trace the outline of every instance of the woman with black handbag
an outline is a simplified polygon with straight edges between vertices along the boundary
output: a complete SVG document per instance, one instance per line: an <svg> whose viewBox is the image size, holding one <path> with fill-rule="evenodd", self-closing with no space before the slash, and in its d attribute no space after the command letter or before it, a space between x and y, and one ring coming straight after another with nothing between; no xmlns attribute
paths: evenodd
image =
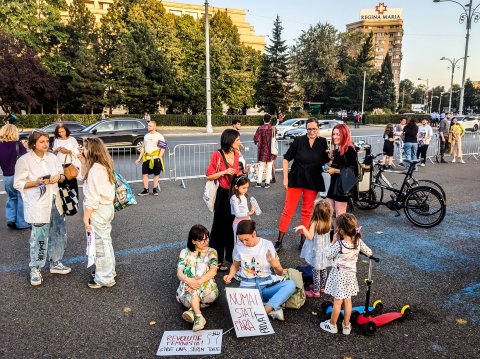
<svg viewBox="0 0 480 359"><path fill-rule="evenodd" d="M233 129L227 129L222 132L220 144L221 148L213 153L208 167L206 172L207 180L211 181L218 180L219 185L217 190L214 207L214 216L210 238L210 245L218 252L218 261L219 271L228 271L228 266L226 262L232 262L232 254L234 245L233 230L232 226L235 216L231 214L230 197L230 189L233 176L242 174L239 165L240 139L240 133Z"/></svg>
<svg viewBox="0 0 480 359"><path fill-rule="evenodd" d="M327 193L327 199L334 209L336 217L346 212L349 199L355 192L356 185L351 188L346 188L340 184L349 182L349 186L355 181L359 174L357 153L351 139L350 130L346 124L337 124L332 131L332 142L334 149L331 155L332 161L327 171L331 176L330 186ZM345 177L343 182L341 176Z"/></svg>

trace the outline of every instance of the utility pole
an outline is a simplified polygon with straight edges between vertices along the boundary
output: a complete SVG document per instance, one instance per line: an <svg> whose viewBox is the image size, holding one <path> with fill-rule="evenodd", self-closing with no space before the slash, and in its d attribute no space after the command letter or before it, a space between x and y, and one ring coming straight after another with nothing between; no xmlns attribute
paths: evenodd
<svg viewBox="0 0 480 359"><path fill-rule="evenodd" d="M206 51L206 114L207 120L206 133L213 133L212 121L211 104L211 89L210 74L210 70L209 37L209 25L208 4L208 0L205 3L205 27L206 47L205 45Z"/></svg>

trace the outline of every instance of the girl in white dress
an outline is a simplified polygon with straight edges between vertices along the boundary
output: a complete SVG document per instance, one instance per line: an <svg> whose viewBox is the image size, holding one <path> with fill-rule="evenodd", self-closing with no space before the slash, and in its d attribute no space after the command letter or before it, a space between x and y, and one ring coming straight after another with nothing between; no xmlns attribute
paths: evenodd
<svg viewBox="0 0 480 359"><path fill-rule="evenodd" d="M337 322L343 303L344 309L344 319L342 323L344 335L349 335L351 331L350 317L352 310L352 304L351 297L357 295L359 289L356 274L356 265L360 251L369 257L372 256L372 250L361 240L361 233L355 216L349 213L345 213L336 218L337 231L334 236L333 241L328 250L327 255L328 259L333 259L332 269L330 272L325 289L325 293L334 296L334 302L331 319L324 322L320 323L320 328L331 333L338 333Z"/></svg>
<svg viewBox="0 0 480 359"><path fill-rule="evenodd" d="M309 229L302 225L295 227L295 231L301 230L303 235L308 239L303 245L300 257L305 259L307 263L313 267L313 289L305 291L306 296L312 298L319 298L324 291L328 274L326 269L332 265L331 260L327 258L327 251L330 245L330 238L329 234L332 223L332 206L325 200L318 200L314 205L312 216L309 223Z"/></svg>
<svg viewBox="0 0 480 359"><path fill-rule="evenodd" d="M234 244L236 241L236 235L238 223L244 220L248 220L255 211L257 206L252 205L251 211L248 208L247 193L249 188L250 182L247 176L237 176L232 182L230 203L231 207L231 214L235 216L235 218L232 225L233 229L234 239Z"/></svg>

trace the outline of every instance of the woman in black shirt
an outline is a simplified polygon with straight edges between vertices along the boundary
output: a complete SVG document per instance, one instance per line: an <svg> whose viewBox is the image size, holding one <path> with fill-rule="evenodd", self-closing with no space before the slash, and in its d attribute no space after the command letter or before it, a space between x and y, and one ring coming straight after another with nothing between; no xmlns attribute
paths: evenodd
<svg viewBox="0 0 480 359"><path fill-rule="evenodd" d="M350 130L346 124L337 124L332 131L332 142L335 148L332 155L332 162L327 171L331 176L330 186L327 195L327 199L335 211L336 217L346 212L349 196L336 196L334 193L335 183L340 177L340 169L346 167L352 167L356 176L358 176L358 162L357 153L351 139Z"/></svg>
<svg viewBox="0 0 480 359"><path fill-rule="evenodd" d="M327 151L328 149L326 139L322 137L318 137L318 122L314 119L308 119L306 123L307 131L307 135L298 137L297 136L284 156L283 163L283 180L286 191L286 196L284 206L279 225L279 233L275 248L278 252L282 247L282 241L289 226L301 196L302 196L301 224L307 227L312 213L314 202L318 192L325 191L325 186L322 175L322 166L329 161ZM302 233L300 246L302 246L305 237ZM293 161L290 172L288 170L289 161Z"/></svg>
<svg viewBox="0 0 480 359"><path fill-rule="evenodd" d="M418 128L414 118L411 118L404 127L403 132L404 140L403 138L404 144L403 146L405 157L404 163L406 172L409 169L411 160L416 160L417 156L417 151L418 147L417 138Z"/></svg>

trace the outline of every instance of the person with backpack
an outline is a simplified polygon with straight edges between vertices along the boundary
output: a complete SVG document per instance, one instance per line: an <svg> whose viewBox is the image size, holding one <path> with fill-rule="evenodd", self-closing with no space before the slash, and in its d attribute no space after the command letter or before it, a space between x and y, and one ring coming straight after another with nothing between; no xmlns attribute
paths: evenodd
<svg viewBox="0 0 480 359"><path fill-rule="evenodd" d="M103 287L113 287L116 283L114 279L116 275L115 266L115 258L112 244L111 231L112 227L111 223L114 217L115 179L113 167L113 161L105 145L101 139L97 138L89 138L84 141L83 152L79 154L79 159L81 163L81 171L78 179L83 179L83 187L84 199L83 201L84 213L83 221L87 234L94 233L95 239L95 270L87 284L89 288L96 289Z"/></svg>
<svg viewBox="0 0 480 359"><path fill-rule="evenodd" d="M296 290L296 285L294 281L289 279L280 281L276 281L275 277L272 274L272 269L276 275L283 275L284 271L272 242L257 236L255 220L243 220L238 224L237 231L237 242L234 249L233 256L233 261L229 273L223 277L225 283L229 285L238 271L241 279L240 288L258 289L263 300L266 313L273 319L284 321L284 316L282 306L292 295Z"/></svg>

